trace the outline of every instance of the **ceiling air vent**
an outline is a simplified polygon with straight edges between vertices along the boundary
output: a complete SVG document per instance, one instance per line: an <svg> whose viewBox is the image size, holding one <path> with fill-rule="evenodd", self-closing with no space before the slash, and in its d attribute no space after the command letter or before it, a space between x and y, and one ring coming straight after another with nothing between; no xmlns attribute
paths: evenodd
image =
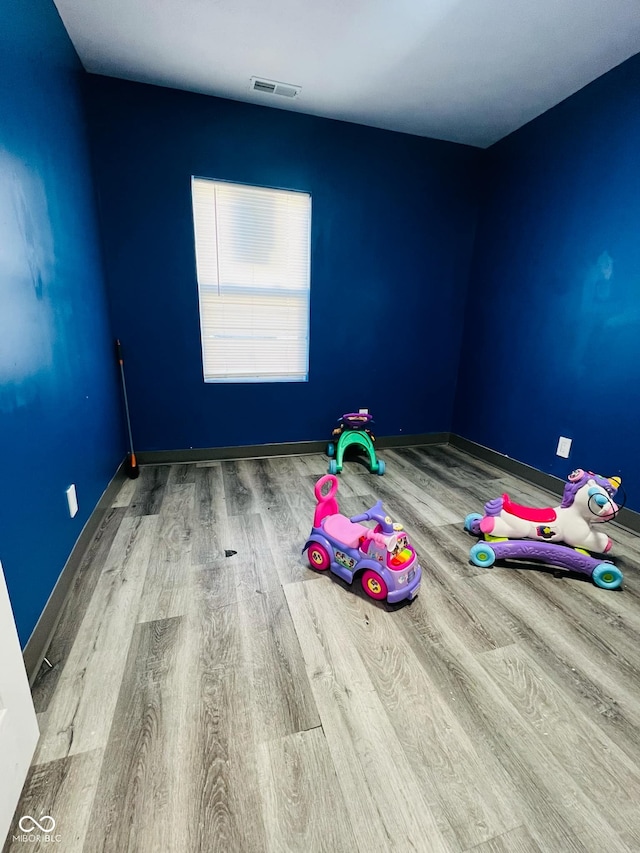
<svg viewBox="0 0 640 853"><path fill-rule="evenodd" d="M250 91L258 92L269 95L274 95L292 99L298 96L301 90L300 86L268 80L262 78L252 77L250 81Z"/></svg>

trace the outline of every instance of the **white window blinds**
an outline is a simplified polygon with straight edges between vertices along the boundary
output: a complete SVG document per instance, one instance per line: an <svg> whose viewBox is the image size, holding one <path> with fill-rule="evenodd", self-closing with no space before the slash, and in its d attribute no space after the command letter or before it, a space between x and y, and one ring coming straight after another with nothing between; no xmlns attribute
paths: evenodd
<svg viewBox="0 0 640 853"><path fill-rule="evenodd" d="M311 196L307 193L260 188L193 177L192 190L204 377L206 382L306 381L308 377L309 335L310 253Z"/></svg>

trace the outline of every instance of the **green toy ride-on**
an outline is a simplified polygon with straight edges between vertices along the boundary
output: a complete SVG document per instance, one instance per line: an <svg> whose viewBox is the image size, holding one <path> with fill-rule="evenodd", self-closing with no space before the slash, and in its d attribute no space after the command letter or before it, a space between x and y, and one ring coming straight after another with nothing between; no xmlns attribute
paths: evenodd
<svg viewBox="0 0 640 853"><path fill-rule="evenodd" d="M357 446L365 451L368 457L370 471L379 475L383 475L385 470L385 464L383 460L377 458L374 446L375 437L368 427L372 421L372 416L368 413L346 413L340 418L339 425L333 431L332 437L336 440L330 441L327 447L327 454L330 458L328 469L329 474L336 474L342 471L344 456L346 449L352 446Z"/></svg>

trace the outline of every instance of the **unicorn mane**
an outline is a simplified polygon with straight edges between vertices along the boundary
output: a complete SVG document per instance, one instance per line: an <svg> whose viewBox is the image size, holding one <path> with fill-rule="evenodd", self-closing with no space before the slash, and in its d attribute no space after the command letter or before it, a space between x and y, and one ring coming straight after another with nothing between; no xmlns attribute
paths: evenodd
<svg viewBox="0 0 640 853"><path fill-rule="evenodd" d="M593 479L597 485L605 489L608 494L612 497L615 495L616 491L609 480L586 470L578 480L574 481L569 481L564 488L561 506L563 508L571 507L574 502L576 494L589 480Z"/></svg>

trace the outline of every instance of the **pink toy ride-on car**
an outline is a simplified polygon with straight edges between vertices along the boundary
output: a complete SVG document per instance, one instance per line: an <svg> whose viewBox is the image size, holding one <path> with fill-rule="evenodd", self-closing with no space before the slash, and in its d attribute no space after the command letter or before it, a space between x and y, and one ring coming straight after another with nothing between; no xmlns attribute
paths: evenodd
<svg viewBox="0 0 640 853"><path fill-rule="evenodd" d="M330 474L322 477L315 485L315 495L317 502L312 530L304 547L311 568L321 571L330 570L349 583L358 575L366 595L377 600L386 600L390 603L413 599L418 593L422 571L416 554L402 525L394 522L386 513L380 501L363 513L349 518L341 514L335 497L338 487L338 479ZM323 496L322 489L326 484L330 484L327 494ZM367 527L363 522L374 521L375 527Z"/></svg>

